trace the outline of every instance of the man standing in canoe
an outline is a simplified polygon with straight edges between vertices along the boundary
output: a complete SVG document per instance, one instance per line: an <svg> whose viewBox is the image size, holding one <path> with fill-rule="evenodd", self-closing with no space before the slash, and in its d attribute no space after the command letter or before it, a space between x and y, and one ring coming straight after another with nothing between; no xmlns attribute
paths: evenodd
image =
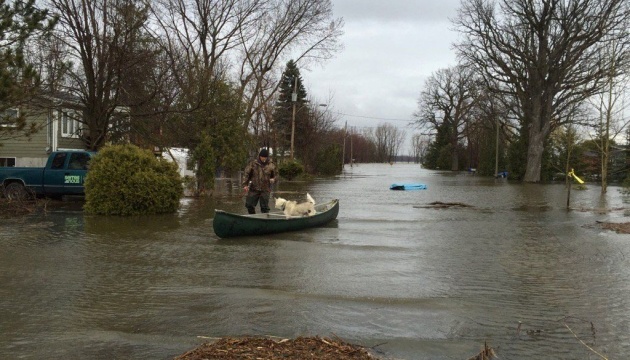
<svg viewBox="0 0 630 360"><path fill-rule="evenodd" d="M255 214L255 207L260 200L260 208L262 213L267 213L270 211L269 202L271 187L275 180L276 170L275 165L269 157L269 153L267 149L263 148L259 153L257 159L252 160L246 167L244 173L243 188L247 194L245 205L249 214Z"/></svg>

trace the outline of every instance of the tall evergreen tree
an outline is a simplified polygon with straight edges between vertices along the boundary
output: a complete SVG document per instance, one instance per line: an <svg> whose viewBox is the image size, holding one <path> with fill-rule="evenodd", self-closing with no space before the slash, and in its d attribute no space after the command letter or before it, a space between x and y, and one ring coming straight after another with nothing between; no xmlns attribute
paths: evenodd
<svg viewBox="0 0 630 360"><path fill-rule="evenodd" d="M298 149L297 145L305 141L300 135L305 133L305 130L308 125L308 119L307 94L299 70L294 60L288 61L280 82L278 99L275 105L273 117L273 129L276 135L276 147L283 153L290 149L293 115L293 107L295 104L295 132L294 147ZM298 93L294 104L292 97L293 92Z"/></svg>
<svg viewBox="0 0 630 360"><path fill-rule="evenodd" d="M429 144L426 157L423 166L429 169L450 169L450 158L448 155L452 149L451 148L450 138L451 138L450 132L451 130L448 123L444 122L438 126L435 140Z"/></svg>
<svg viewBox="0 0 630 360"><path fill-rule="evenodd" d="M35 0L22 1L18 0L0 0L0 61L0 125L0 139L3 135L21 133L28 136L37 129L31 127L27 127L24 114L12 110L30 99L39 86L39 77L32 64L25 60L24 51L28 40L34 37L47 35L57 22L54 17L49 16L48 11L40 9L35 6Z"/></svg>
<svg viewBox="0 0 630 360"><path fill-rule="evenodd" d="M250 139L243 125L244 121L244 105L237 91L228 82L216 81L208 85L207 94L202 96L206 101L196 110L171 120L165 129L175 137L180 145L191 150L190 159L194 165L197 183L197 190L199 194L208 193L214 186L215 173L216 175L221 169L229 173L244 167L247 156L247 151L250 147Z"/></svg>

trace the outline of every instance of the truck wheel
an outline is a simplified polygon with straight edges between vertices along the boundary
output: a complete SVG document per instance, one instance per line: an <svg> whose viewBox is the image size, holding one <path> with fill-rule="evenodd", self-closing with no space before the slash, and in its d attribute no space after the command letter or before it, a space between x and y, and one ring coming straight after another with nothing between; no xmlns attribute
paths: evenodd
<svg viewBox="0 0 630 360"><path fill-rule="evenodd" d="M27 200L31 198L30 192L26 189L24 185L18 182L13 182L4 187L4 195L6 199L20 201Z"/></svg>

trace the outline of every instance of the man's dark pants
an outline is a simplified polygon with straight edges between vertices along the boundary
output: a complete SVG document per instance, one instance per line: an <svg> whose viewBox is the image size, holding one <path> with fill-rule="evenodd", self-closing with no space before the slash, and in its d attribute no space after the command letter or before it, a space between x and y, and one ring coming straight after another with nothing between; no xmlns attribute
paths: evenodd
<svg viewBox="0 0 630 360"><path fill-rule="evenodd" d="M260 207L262 213L267 213L270 211L269 204L270 192L254 191L249 191L247 196L245 205L247 209L249 214L255 214L255 207L260 200Z"/></svg>

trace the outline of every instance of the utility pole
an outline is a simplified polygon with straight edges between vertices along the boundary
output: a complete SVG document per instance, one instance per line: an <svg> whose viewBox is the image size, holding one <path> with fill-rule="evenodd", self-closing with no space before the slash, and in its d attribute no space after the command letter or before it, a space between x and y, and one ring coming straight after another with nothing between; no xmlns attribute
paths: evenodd
<svg viewBox="0 0 630 360"><path fill-rule="evenodd" d="M353 141L354 127L351 127L350 144L350 161L351 169L353 166Z"/></svg>
<svg viewBox="0 0 630 360"><path fill-rule="evenodd" d="M292 94L293 109L292 114L292 127L291 134L290 155L290 159L293 160L294 158L294 147L295 125L296 110L297 94L297 83L298 79L296 75L295 78L294 87L294 91Z"/></svg>
<svg viewBox="0 0 630 360"><path fill-rule="evenodd" d="M345 163L345 149L346 145L347 129L347 120L345 123L343 140L342 159L342 171L343 171Z"/></svg>
<svg viewBox="0 0 630 360"><path fill-rule="evenodd" d="M498 178L498 164L499 144L499 120L497 116L496 127L497 127L496 134L496 139L495 158L495 178Z"/></svg>

